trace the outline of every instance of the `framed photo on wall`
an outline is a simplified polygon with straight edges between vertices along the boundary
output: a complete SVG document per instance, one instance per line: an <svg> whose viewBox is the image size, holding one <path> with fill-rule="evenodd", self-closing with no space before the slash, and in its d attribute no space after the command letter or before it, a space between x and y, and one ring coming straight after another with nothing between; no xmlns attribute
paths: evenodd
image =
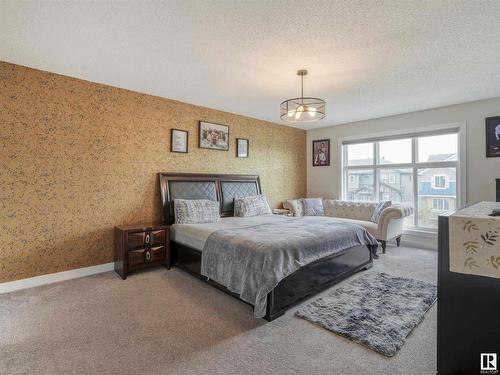
<svg viewBox="0 0 500 375"><path fill-rule="evenodd" d="M500 157L500 116L495 116L497 117L492 117L486 118L486 157Z"/></svg>
<svg viewBox="0 0 500 375"><path fill-rule="evenodd" d="M200 121L199 124L199 147L201 148L217 150L228 151L229 149L229 126L225 125Z"/></svg>
<svg viewBox="0 0 500 375"><path fill-rule="evenodd" d="M248 158L249 154L249 139L237 138L237 157L242 158Z"/></svg>
<svg viewBox="0 0 500 375"><path fill-rule="evenodd" d="M312 145L313 155L313 166L330 166L330 139L324 139L322 140L314 140Z"/></svg>
<svg viewBox="0 0 500 375"><path fill-rule="evenodd" d="M171 129L171 152L183 153L187 153L188 151L188 131L186 131L178 129Z"/></svg>

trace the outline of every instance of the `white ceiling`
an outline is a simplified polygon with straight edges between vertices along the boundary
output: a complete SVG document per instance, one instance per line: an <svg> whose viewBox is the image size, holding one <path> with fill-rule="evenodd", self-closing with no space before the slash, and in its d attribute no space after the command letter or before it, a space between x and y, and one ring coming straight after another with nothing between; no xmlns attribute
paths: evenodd
<svg viewBox="0 0 500 375"><path fill-rule="evenodd" d="M299 78L294 74L298 68L307 68L310 72L305 81L305 94L327 100L327 117L318 123L302 126L306 128L325 126L481 99L500 95L500 1L449 0L429 1L278 1L207 1L38 1L0 0L0 60L102 83L280 123L279 104L285 99L300 95Z"/></svg>

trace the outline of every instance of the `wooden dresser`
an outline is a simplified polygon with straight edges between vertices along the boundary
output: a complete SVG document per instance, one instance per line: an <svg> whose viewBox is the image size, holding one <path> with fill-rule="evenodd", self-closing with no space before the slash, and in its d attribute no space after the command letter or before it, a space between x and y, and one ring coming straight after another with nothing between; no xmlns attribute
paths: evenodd
<svg viewBox="0 0 500 375"><path fill-rule="evenodd" d="M170 270L170 255L169 226L152 223L144 224L115 227L115 250L114 254L115 270L124 280L130 272L152 266L164 265Z"/></svg>
<svg viewBox="0 0 500 375"><path fill-rule="evenodd" d="M500 279L450 271L450 249L452 240L451 231L451 216L453 212L439 216L438 252L438 300L437 323L437 369L439 375L453 375L496 374L499 370L481 372L481 366L485 366L493 354L500 360L500 326L499 322L500 312ZM476 236L476 231L471 231L481 244L481 233L478 229ZM491 246L496 246L500 254L500 243Z"/></svg>

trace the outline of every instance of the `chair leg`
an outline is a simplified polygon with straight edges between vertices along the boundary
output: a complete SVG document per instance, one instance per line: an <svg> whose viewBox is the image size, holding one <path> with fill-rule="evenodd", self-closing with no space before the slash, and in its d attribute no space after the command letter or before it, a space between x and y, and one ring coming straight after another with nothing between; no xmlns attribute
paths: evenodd
<svg viewBox="0 0 500 375"><path fill-rule="evenodd" d="M385 254L386 252L386 241L382 240L380 241L381 243L382 249L382 253Z"/></svg>
<svg viewBox="0 0 500 375"><path fill-rule="evenodd" d="M401 240L401 236L400 236L396 237L397 248L398 247L400 247Z"/></svg>

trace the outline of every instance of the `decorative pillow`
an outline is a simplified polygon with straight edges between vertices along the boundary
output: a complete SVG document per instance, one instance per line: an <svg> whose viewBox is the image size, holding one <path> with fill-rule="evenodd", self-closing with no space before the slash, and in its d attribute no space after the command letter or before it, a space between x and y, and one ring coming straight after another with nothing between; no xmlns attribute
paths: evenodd
<svg viewBox="0 0 500 375"><path fill-rule="evenodd" d="M283 207L288 210L292 212L293 216L298 217L303 216L304 214L304 208L302 200L298 199L290 199L283 202Z"/></svg>
<svg viewBox="0 0 500 375"><path fill-rule="evenodd" d="M220 210L219 202L215 201L202 199L198 200L175 199L174 202L175 224L185 224L208 223L216 222L220 219L220 215L219 208Z"/></svg>
<svg viewBox="0 0 500 375"><path fill-rule="evenodd" d="M265 215L272 214L271 210L267 201L266 197L262 195L258 195L254 196L250 196L242 198L234 198L234 216L242 217L255 216Z"/></svg>
<svg viewBox="0 0 500 375"><path fill-rule="evenodd" d="M381 201L383 202L379 202L375 209L371 218L371 221L375 223L378 223L381 214L384 209L392 205L392 201Z"/></svg>
<svg viewBox="0 0 500 375"><path fill-rule="evenodd" d="M324 216L323 198L306 198L302 200L304 207L304 216Z"/></svg>

